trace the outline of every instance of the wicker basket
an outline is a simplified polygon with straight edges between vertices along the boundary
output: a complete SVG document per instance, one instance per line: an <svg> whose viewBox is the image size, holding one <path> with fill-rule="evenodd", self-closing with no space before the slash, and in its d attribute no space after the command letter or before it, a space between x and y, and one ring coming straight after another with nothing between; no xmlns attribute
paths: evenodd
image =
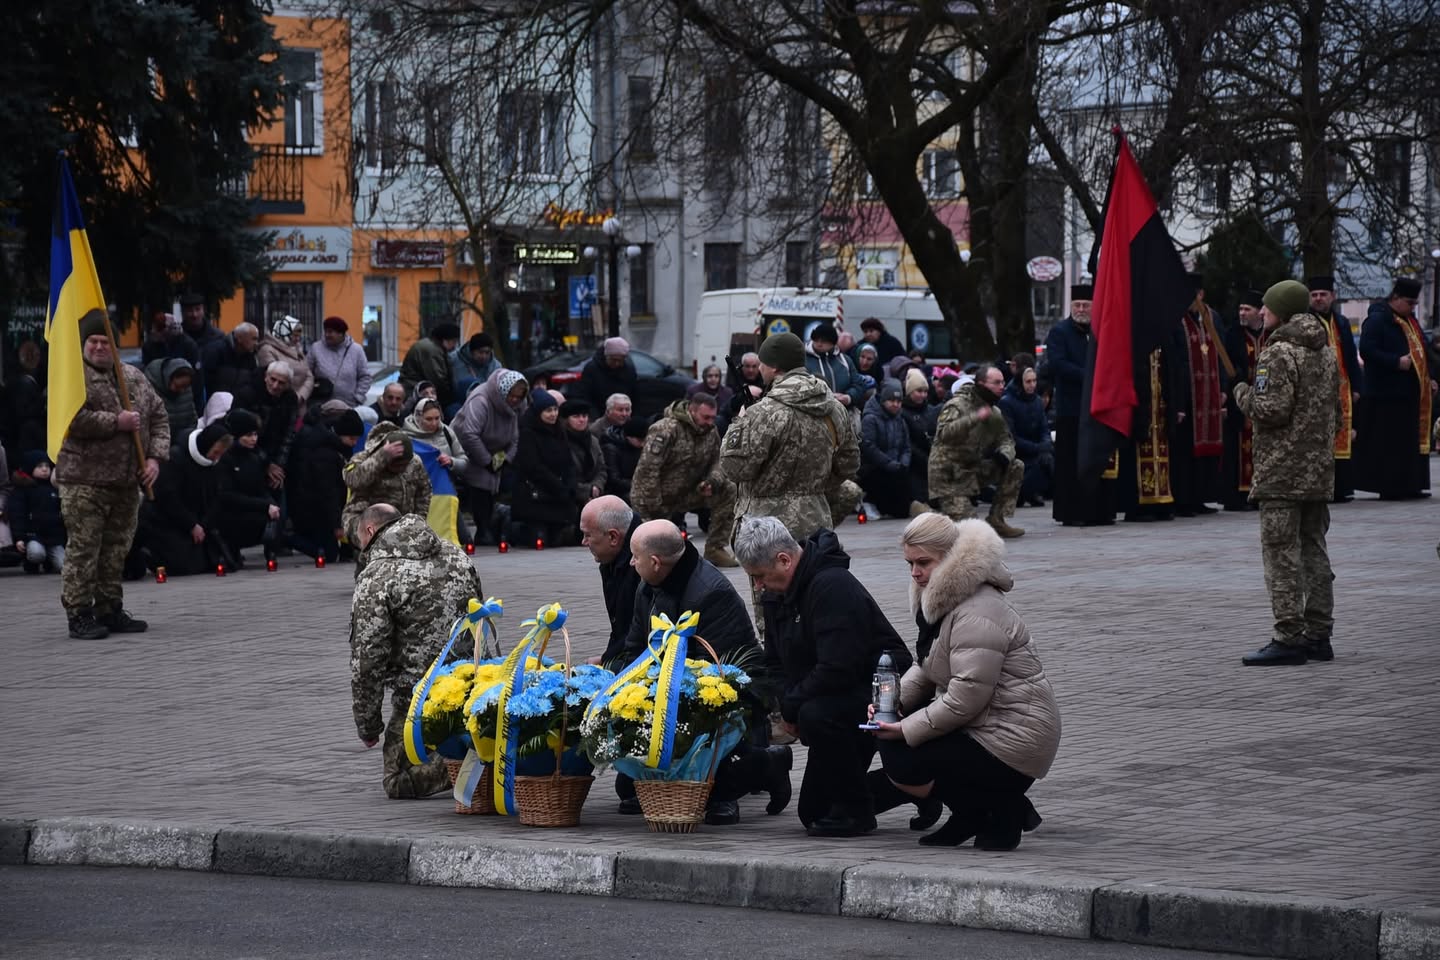
<svg viewBox="0 0 1440 960"><path fill-rule="evenodd" d="M703 820L714 780L697 781L635 780L634 785L646 824L650 832L669 833L692 833Z"/></svg>
<svg viewBox="0 0 1440 960"><path fill-rule="evenodd" d="M492 774L490 765L486 765L469 806L456 802L454 813L464 815L495 815ZM446 759L445 761L449 782L453 788L456 782L462 765L461 761Z"/></svg>
<svg viewBox="0 0 1440 960"><path fill-rule="evenodd" d="M581 811L595 778L591 776L562 776L557 774L548 776L515 777L514 788L519 820L523 825L539 827L572 827L578 825Z"/></svg>

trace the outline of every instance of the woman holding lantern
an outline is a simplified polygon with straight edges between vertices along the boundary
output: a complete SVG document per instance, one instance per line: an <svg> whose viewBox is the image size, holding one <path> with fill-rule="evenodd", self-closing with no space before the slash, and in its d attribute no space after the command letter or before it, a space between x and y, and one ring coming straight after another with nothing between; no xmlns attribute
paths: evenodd
<svg viewBox="0 0 1440 960"><path fill-rule="evenodd" d="M954 522L942 514L924 513L909 522L900 541L911 572L911 604L918 624L917 661L899 680L898 722L875 717L883 768L868 775L878 811L936 796L952 811L946 825L919 840L924 845L959 845L974 836L977 848L1008 851L1018 846L1022 830L1032 829L1041 821L1024 793L1051 767L1062 732L1055 697L1025 623L1005 597L1014 581L1004 562L1004 541L982 520Z"/></svg>

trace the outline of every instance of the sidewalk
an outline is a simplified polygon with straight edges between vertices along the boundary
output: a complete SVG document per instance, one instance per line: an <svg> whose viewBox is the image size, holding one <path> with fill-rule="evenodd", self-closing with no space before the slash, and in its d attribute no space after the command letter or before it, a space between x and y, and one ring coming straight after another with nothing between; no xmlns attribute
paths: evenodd
<svg viewBox="0 0 1440 960"><path fill-rule="evenodd" d="M546 832L491 818L453 817L447 801L389 802L379 788L379 752L365 752L353 731L348 686L349 568L312 569L290 559L278 571L130 584L127 607L152 623L150 633L93 643L66 640L56 579L0 574L2 762L7 773L0 818L80 817L429 840L462 839L513 847L620 853L623 861L684 853L777 870L802 864L850 877L857 867L942 878L963 870L1039 884L1059 875L1094 886L1248 894L1259 904L1315 898L1375 915L1440 908L1440 748L1440 634L1433 602L1440 503L1361 501L1334 508L1329 547L1336 572L1336 661L1299 668L1243 668L1239 656L1267 640L1268 617L1254 513L1084 531L1058 528L1043 510L1021 510L1016 521L1030 533L1007 548L1017 583L1012 599L1031 627L1060 701L1065 732L1056 765L1030 793L1046 822L1011 854L919 848L901 810L887 815L873 837L833 842L806 838L792 812L766 818L760 797L742 803L742 824L683 836L647 835L640 819L617 816L609 775L595 783L581 830ZM578 656L600 652L606 630L597 574L586 550L477 554L485 589L507 602L501 638L507 649L537 607L557 598L568 608ZM896 520L859 526L849 520L840 531L856 571L906 638L914 641ZM1161 925L1157 900L1141 923Z"/></svg>

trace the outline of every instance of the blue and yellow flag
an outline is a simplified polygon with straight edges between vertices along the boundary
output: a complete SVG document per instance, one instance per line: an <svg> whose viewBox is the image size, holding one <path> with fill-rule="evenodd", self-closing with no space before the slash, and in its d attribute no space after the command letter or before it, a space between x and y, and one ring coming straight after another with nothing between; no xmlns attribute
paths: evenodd
<svg viewBox="0 0 1440 960"><path fill-rule="evenodd" d="M67 159L62 153L59 164L59 180L52 224L50 281L45 332L45 338L49 345L48 386L47 453L52 462L57 459L61 445L73 419L87 400L80 328L81 319L94 310L105 314L106 308Z"/></svg>
<svg viewBox="0 0 1440 960"><path fill-rule="evenodd" d="M439 451L429 444L415 439L413 446L414 454L420 457L429 477L432 493L427 519L429 526L441 538L459 546L460 540L458 529L459 503L457 492L448 469L438 464Z"/></svg>

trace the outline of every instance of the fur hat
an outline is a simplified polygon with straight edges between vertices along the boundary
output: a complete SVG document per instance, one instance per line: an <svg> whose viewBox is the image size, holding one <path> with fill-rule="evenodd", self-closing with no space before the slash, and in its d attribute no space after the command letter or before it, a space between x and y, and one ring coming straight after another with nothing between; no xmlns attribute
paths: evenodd
<svg viewBox="0 0 1440 960"><path fill-rule="evenodd" d="M564 403L560 404L560 416L563 418L583 414L588 416L590 413L590 407L586 401L578 399L567 399Z"/></svg>
<svg viewBox="0 0 1440 960"><path fill-rule="evenodd" d="M786 371L804 366L804 345L794 333L785 332L770 336L759 346L758 357L762 363L782 371Z"/></svg>
<svg viewBox="0 0 1440 960"><path fill-rule="evenodd" d="M224 424L232 436L239 438L258 431L260 427L259 417L245 409L232 407L219 422Z"/></svg>
<svg viewBox="0 0 1440 960"><path fill-rule="evenodd" d="M364 433L363 422L359 414L353 409L348 408L336 417L332 424L332 431L338 436L353 436L357 437Z"/></svg>

